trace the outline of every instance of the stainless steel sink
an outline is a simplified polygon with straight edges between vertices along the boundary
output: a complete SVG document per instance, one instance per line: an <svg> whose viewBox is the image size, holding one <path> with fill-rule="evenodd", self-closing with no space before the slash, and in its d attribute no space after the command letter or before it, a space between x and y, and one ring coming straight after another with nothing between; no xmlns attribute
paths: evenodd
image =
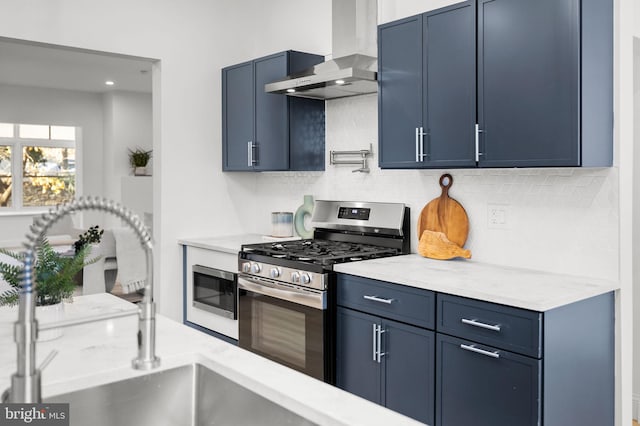
<svg viewBox="0 0 640 426"><path fill-rule="evenodd" d="M112 426L143 425L163 426L196 425L312 425L315 424L249 390L199 364L189 365L78 391L47 398L45 402L70 402L70 425Z"/></svg>

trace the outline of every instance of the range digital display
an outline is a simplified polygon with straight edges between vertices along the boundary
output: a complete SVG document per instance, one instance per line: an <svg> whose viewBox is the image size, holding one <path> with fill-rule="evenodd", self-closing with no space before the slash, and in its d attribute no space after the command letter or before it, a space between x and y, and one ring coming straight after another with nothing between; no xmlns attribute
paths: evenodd
<svg viewBox="0 0 640 426"><path fill-rule="evenodd" d="M363 220L369 220L370 212L370 208L343 207L342 207L339 208L338 217L340 219Z"/></svg>

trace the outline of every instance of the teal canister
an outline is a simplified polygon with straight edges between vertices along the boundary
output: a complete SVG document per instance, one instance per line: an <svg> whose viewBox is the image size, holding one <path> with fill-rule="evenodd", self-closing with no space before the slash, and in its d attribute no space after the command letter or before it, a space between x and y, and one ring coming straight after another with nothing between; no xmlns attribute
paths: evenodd
<svg viewBox="0 0 640 426"><path fill-rule="evenodd" d="M302 238L304 239L313 238L313 230L307 230L305 227L305 220L306 216L311 216L314 206L313 195L304 195L304 201L302 205L296 210L294 218L294 225L296 233Z"/></svg>

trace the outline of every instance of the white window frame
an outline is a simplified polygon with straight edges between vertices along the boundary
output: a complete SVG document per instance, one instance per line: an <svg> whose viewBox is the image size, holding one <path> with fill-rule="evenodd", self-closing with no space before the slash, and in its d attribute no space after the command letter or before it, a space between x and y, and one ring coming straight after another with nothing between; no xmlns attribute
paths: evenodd
<svg viewBox="0 0 640 426"><path fill-rule="evenodd" d="M66 140L21 138L19 136L19 126L22 124L33 124L31 123L13 123L13 137L0 137L0 145L6 146L10 146L12 151L12 182L13 186L11 207L0 207L0 216L21 215L32 215L46 212L54 206L30 206L26 207L22 205L23 199L22 154L24 146L37 146L55 148L75 148L75 198L81 197L82 193L82 131L80 127L76 127L76 137L75 141ZM58 124L44 124L48 126L55 126Z"/></svg>

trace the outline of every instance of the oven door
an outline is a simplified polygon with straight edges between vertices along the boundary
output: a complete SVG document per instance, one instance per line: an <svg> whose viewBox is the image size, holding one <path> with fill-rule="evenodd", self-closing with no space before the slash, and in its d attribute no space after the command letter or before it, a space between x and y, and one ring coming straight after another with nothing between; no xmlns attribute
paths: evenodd
<svg viewBox="0 0 640 426"><path fill-rule="evenodd" d="M199 265L192 265L193 281L193 298L192 303L193 307L202 310L231 319L237 319L237 295L236 274Z"/></svg>
<svg viewBox="0 0 640 426"><path fill-rule="evenodd" d="M262 278L258 278L240 274L238 278L239 298L239 346L250 351L323 381L329 381L329 366L330 358L327 353L328 344L326 298L326 292L322 291L302 289Z"/></svg>

